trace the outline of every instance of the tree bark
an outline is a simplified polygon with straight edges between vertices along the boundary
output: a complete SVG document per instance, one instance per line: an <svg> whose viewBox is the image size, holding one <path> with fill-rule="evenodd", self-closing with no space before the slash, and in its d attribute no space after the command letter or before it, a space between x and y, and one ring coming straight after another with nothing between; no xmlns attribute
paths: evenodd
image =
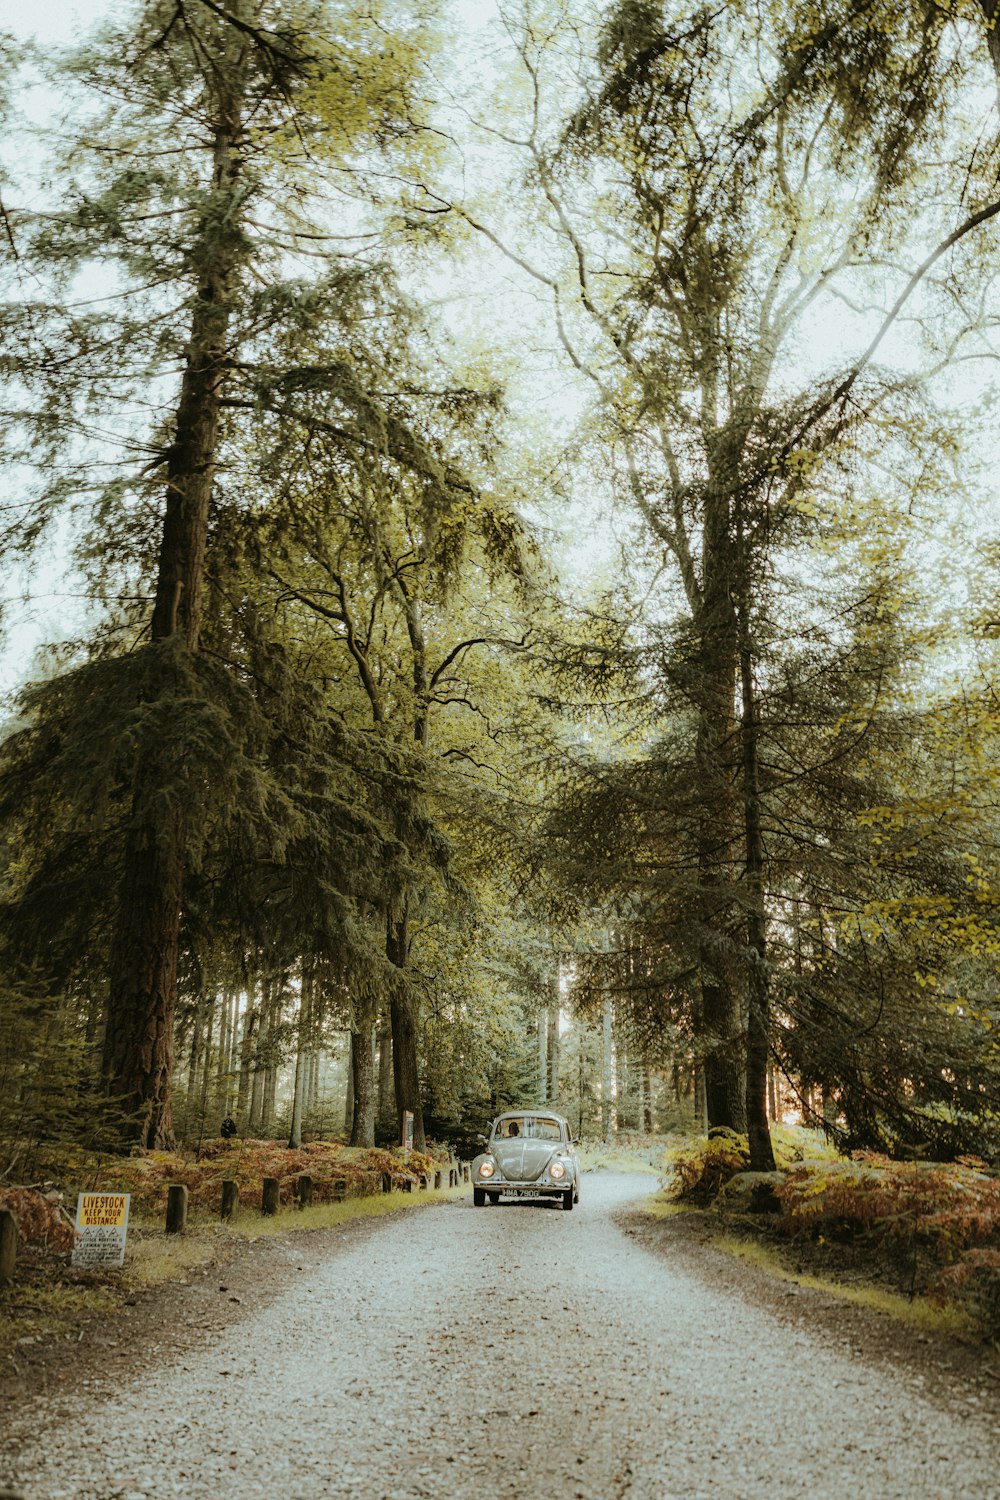
<svg viewBox="0 0 1000 1500"><path fill-rule="evenodd" d="M348 1032L348 1047L346 1056L345 1091L345 1105L343 1129L348 1138L353 1126L355 1100L355 1074L354 1067L353 1034Z"/></svg>
<svg viewBox="0 0 1000 1500"><path fill-rule="evenodd" d="M732 542L729 492L723 483L711 488L705 503L702 594L699 611L699 692L696 755L700 796L698 853L700 924L701 1021L706 1047L704 1062L708 1127L723 1126L742 1132L746 1127L739 982L731 952L732 908L735 896L735 840L737 836L737 813L733 790L734 715L738 657L737 624L732 595Z"/></svg>
<svg viewBox="0 0 1000 1500"><path fill-rule="evenodd" d="M602 1139L606 1142L611 1139L612 1121L612 1081L613 1077L612 1054L612 1008L610 995L606 994L603 1001L602 1028Z"/></svg>
<svg viewBox="0 0 1000 1500"><path fill-rule="evenodd" d="M397 1109L397 1140L402 1140L403 1111L412 1111L414 1125L413 1138L414 1148L423 1151L426 1147L420 1090L417 1045L417 1023L412 1000L406 988L404 973L409 955L408 915L405 910L398 919L389 919L387 933L387 957L399 972L399 979L394 983L390 1000L390 1014L392 1034L393 1069Z"/></svg>
<svg viewBox="0 0 1000 1500"><path fill-rule="evenodd" d="M386 1017L378 1034L378 1123L381 1132L388 1133L393 1129L395 1118L395 1105L392 1054L391 1024Z"/></svg>
<svg viewBox="0 0 1000 1500"><path fill-rule="evenodd" d="M538 1097L540 1105L544 1107L549 1100L548 1081L547 1008L543 1007L539 1010L536 1026L538 1081Z"/></svg>
<svg viewBox="0 0 1000 1500"><path fill-rule="evenodd" d="M242 1124L247 1118L246 1112L250 1095L252 1067L258 1016L251 988L247 995L247 1005L244 1013L242 1038L240 1044L240 1066L237 1101L237 1120ZM249 1124L247 1123L245 1132L249 1135Z"/></svg>
<svg viewBox="0 0 1000 1500"><path fill-rule="evenodd" d="M376 1084L374 1062L373 1027L374 1006L366 1005L359 1007L351 1034L351 1053L354 1084L350 1145L357 1147L372 1147L375 1143Z"/></svg>
<svg viewBox="0 0 1000 1500"><path fill-rule="evenodd" d="M289 1149L299 1149L302 1144L303 1105L306 1092L309 1067L309 1051L312 1037L311 1018L311 997L312 975L310 965L303 960L300 989L300 1001L296 1034L296 1055L289 1137Z"/></svg>
<svg viewBox="0 0 1000 1500"><path fill-rule="evenodd" d="M547 1035L547 1071L548 1085L546 1102L558 1109L560 1095L559 1083L560 1065L560 1006L559 969L557 964L555 974L550 976Z"/></svg>
<svg viewBox="0 0 1000 1500"><path fill-rule="evenodd" d="M746 1111L751 1170L768 1172L776 1170L766 1108L769 1047L769 984L767 968L764 875L765 854L762 834L756 699L749 642L749 627L744 607L741 629L741 664L743 769L746 853L747 911L747 1018Z"/></svg>

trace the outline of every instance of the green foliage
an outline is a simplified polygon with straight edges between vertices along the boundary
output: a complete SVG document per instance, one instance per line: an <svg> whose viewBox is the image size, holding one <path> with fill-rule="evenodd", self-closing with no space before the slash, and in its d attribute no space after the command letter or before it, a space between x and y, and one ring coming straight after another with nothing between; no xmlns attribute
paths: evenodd
<svg viewBox="0 0 1000 1500"><path fill-rule="evenodd" d="M27 1182L50 1178L61 1179L66 1171L80 1170L110 1139L110 1125L98 1087L96 1058L77 1004L48 992L40 982L13 988L9 981L0 986L0 1180Z"/></svg>
<svg viewBox="0 0 1000 1500"><path fill-rule="evenodd" d="M749 1168L749 1149L745 1138L734 1132L721 1130L712 1137L693 1141L668 1149L665 1160L675 1176L671 1191L676 1198L701 1205L711 1202L718 1194L722 1186L733 1176Z"/></svg>

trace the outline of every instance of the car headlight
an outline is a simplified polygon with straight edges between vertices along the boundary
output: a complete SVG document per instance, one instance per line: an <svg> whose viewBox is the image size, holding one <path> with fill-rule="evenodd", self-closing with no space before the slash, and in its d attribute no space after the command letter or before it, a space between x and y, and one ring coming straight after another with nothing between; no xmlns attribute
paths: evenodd
<svg viewBox="0 0 1000 1500"><path fill-rule="evenodd" d="M491 1161L487 1160L482 1163L479 1168L479 1176L485 1178L491 1177L495 1173L496 1169L495 1164Z"/></svg>
<svg viewBox="0 0 1000 1500"><path fill-rule="evenodd" d="M550 1167L550 1176L555 1179L560 1179L564 1177L566 1172L565 1165L560 1161L554 1161Z"/></svg>

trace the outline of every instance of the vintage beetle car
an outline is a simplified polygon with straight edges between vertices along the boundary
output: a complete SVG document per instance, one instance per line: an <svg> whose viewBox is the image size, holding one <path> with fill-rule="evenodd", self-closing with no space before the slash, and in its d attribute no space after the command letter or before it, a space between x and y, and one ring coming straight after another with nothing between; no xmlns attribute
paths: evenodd
<svg viewBox="0 0 1000 1500"><path fill-rule="evenodd" d="M481 1136L486 1148L474 1161L472 1167L474 1206L496 1204L502 1195L558 1199L565 1210L571 1210L579 1198L579 1166L569 1125L565 1118L549 1111L528 1109L507 1112L498 1116L493 1122L488 1140Z"/></svg>

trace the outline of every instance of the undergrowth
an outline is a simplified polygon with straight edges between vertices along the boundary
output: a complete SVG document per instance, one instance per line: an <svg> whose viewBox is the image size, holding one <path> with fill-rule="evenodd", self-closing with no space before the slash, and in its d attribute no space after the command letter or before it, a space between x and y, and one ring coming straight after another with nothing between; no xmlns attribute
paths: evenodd
<svg viewBox="0 0 1000 1500"><path fill-rule="evenodd" d="M890 1287L886 1294L975 1323L989 1339L1000 1339L1000 1179L978 1158L966 1157L947 1163L899 1162L871 1152L856 1152L849 1160L840 1156L815 1131L775 1129L774 1144L779 1174L773 1188L781 1210L775 1214L740 1216L748 1232L785 1241L835 1273L860 1270L871 1282ZM667 1153L673 1179L664 1200L679 1205L728 1207L725 1185L749 1166L746 1139L728 1131L709 1138L689 1140Z"/></svg>

